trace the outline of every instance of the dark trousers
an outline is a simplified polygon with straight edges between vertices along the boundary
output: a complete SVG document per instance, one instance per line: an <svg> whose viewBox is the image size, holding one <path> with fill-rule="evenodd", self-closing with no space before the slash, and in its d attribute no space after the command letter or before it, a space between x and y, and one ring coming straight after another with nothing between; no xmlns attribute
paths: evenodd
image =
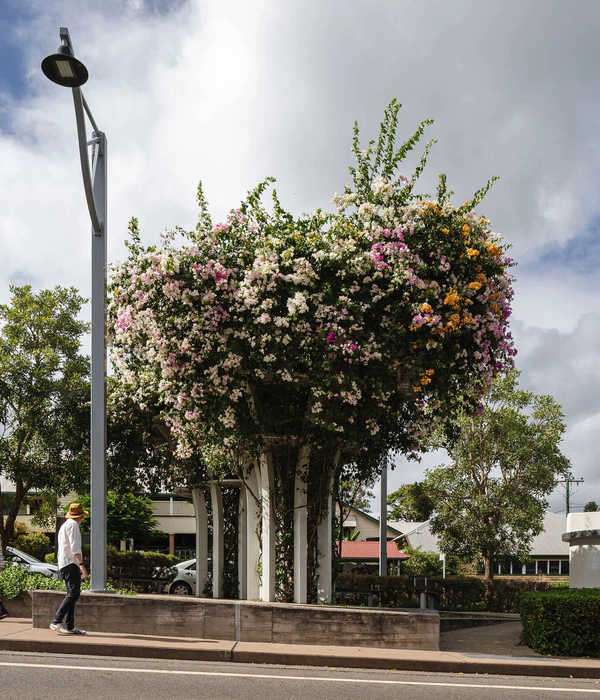
<svg viewBox="0 0 600 700"><path fill-rule="evenodd" d="M58 624L64 621L67 629L70 630L75 627L74 618L75 605L80 596L81 580L81 573L78 564L70 564L60 570L63 577L66 583L67 593L55 615L53 623Z"/></svg>
<svg viewBox="0 0 600 700"><path fill-rule="evenodd" d="M0 615L8 615L8 611L6 609L1 599L0 600Z"/></svg>

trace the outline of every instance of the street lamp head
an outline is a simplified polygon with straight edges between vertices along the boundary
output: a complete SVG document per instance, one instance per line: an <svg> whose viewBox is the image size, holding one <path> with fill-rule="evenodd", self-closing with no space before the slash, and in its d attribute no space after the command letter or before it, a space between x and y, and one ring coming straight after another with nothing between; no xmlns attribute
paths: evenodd
<svg viewBox="0 0 600 700"><path fill-rule="evenodd" d="M42 62L41 67L43 72L47 78L56 83L63 86L73 88L82 86L88 79L88 72L84 64L74 57L69 46L63 44L57 49L57 53L47 56Z"/></svg>

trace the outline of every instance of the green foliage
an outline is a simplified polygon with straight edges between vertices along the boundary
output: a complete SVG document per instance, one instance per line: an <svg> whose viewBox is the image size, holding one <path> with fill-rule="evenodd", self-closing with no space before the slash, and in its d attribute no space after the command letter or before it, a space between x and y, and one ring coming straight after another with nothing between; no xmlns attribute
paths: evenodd
<svg viewBox="0 0 600 700"><path fill-rule="evenodd" d="M523 628L521 642L541 654L578 657L589 657L600 658L600 636L597 632L600 628L600 588L592 589L556 589L541 593L525 593L521 599L520 611Z"/></svg>
<svg viewBox="0 0 600 700"><path fill-rule="evenodd" d="M600 509L598 505L595 501L590 501L585 504L583 508L583 512L596 512Z"/></svg>
<svg viewBox="0 0 600 700"><path fill-rule="evenodd" d="M57 558L55 553L53 552L49 552L51 553L46 554L44 558L45 563L57 565Z"/></svg>
<svg viewBox="0 0 600 700"><path fill-rule="evenodd" d="M452 576L444 579L440 577L427 577L428 586L440 589L440 595L436 600L436 608L443 610L482 612L503 612L518 613L521 598L526 591L549 590L550 584L533 579L495 579L490 587L482 578L470 576ZM419 592L414 590L414 576L389 576L344 574L339 577L337 589L350 589L363 592L359 594L338 598L342 601L365 606L368 602L368 591L372 588L381 592L381 606L390 608L419 607ZM418 577L417 585L423 585L425 577Z"/></svg>
<svg viewBox="0 0 600 700"><path fill-rule="evenodd" d="M177 573L174 567L179 561L177 557L161 553L147 552L114 552L108 560L108 569L109 577L115 580L119 578L146 578L150 579L154 577L165 579L172 581Z"/></svg>
<svg viewBox="0 0 600 700"><path fill-rule="evenodd" d="M416 482L412 484L405 484L395 491L389 494L387 498L387 502L391 509L388 516L390 520L397 521L418 521L422 522L429 519L434 509L435 504L427 487L423 482Z"/></svg>
<svg viewBox="0 0 600 700"><path fill-rule="evenodd" d="M0 424L4 427L0 436L0 476L14 484L15 491L5 520L0 518L0 536L5 546L12 541L14 524L20 508L32 490L63 495L84 483L89 472L88 448L89 438L89 359L80 353L81 336L87 331L88 325L78 319L84 301L74 289L55 288L34 294L29 286L11 286L11 304L0 306Z"/></svg>
<svg viewBox="0 0 600 700"><path fill-rule="evenodd" d="M64 583L39 573L29 573L23 567L17 566L6 566L0 573L0 598L7 600L23 597L24 593L30 590L58 590L66 588Z"/></svg>
<svg viewBox="0 0 600 700"><path fill-rule="evenodd" d="M152 540L156 533L156 521L153 514L153 503L150 498L130 493L119 494L114 492L108 492L106 501L107 515L107 541L117 547L121 540L131 539ZM91 499L89 495L79 495L78 501L84 509L91 513ZM90 526L90 518L84 518L81 527L82 533L88 533Z"/></svg>
<svg viewBox="0 0 600 700"><path fill-rule="evenodd" d="M375 481L371 479L360 481L355 478L342 478L339 482L339 496L338 500L344 508L344 515L348 515L349 511L353 507L368 513L370 512L370 502L373 497L372 489Z"/></svg>
<svg viewBox="0 0 600 700"><path fill-rule="evenodd" d="M539 396L517 388L518 372L513 371L506 376L497 378L489 395L485 398L482 412L474 416L464 411L457 421L460 436L447 448L454 462L448 466L442 466L427 472L424 484L435 504L435 511L431 519L431 531L440 536L439 549L467 561L482 556L487 580L492 580L494 564L501 557L523 558L528 555L532 539L542 531L544 512L548 505L546 498L556 485L559 478L569 472L569 462L561 453L559 447L565 427L560 406L549 396Z"/></svg>
<svg viewBox="0 0 600 700"><path fill-rule="evenodd" d="M46 556L51 552L52 546L48 536L40 532L31 532L33 533L22 534L17 537L15 541L16 548L35 557L41 561L44 561Z"/></svg>
<svg viewBox="0 0 600 700"><path fill-rule="evenodd" d="M440 559L439 554L435 552L428 552L424 551L420 548L415 548L405 547L402 551L410 556L409 560L402 561L401 566L402 573L409 576L425 576L429 577L442 576L443 572L443 563ZM456 557L446 556L446 575L458 574L459 561Z"/></svg>

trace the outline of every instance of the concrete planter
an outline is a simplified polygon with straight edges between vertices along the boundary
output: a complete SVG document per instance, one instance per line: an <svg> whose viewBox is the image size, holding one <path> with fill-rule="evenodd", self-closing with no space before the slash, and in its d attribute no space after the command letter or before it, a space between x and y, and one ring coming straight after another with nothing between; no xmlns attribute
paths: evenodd
<svg viewBox="0 0 600 700"><path fill-rule="evenodd" d="M10 616L20 618L32 618L32 598L30 592L26 592L22 598L17 598L9 600L3 600L3 602L10 615Z"/></svg>
<svg viewBox="0 0 600 700"><path fill-rule="evenodd" d="M435 612L406 612L370 609L351 609L335 606L315 606L291 604L218 600L151 595L128 596L88 592L81 595L75 614L76 624L82 628L91 631L239 641L321 645L327 645L426 650L439 651L439 615ZM34 591L33 596L33 626L43 628L49 624L65 593L55 591Z"/></svg>

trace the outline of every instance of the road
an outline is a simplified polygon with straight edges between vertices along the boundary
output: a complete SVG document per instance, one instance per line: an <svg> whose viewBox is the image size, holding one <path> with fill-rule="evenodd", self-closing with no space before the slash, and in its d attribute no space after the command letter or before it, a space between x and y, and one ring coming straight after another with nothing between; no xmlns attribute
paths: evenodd
<svg viewBox="0 0 600 700"><path fill-rule="evenodd" d="M31 654L0 652L0 700L63 700L67 698L84 698L88 700L167 700L208 699L291 700L311 698L339 700L395 699L410 700L474 700L483 697L487 700L545 699L600 698L600 680L562 679L415 673L411 672L329 669L307 667L259 666L244 664L221 664L185 661L167 661L102 657L76 657L71 655Z"/></svg>

